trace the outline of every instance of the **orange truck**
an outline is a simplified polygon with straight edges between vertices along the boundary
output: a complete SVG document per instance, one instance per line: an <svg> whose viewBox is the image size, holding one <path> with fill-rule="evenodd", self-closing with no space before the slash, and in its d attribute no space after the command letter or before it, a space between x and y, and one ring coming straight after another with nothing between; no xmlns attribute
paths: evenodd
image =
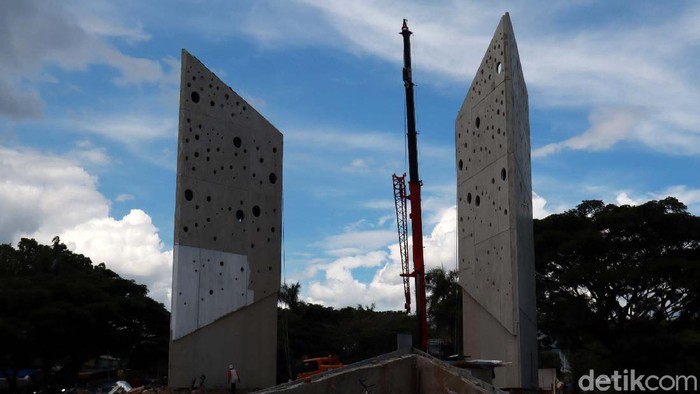
<svg viewBox="0 0 700 394"><path fill-rule="evenodd" d="M300 372L297 376L297 379L307 379L314 375L330 370L342 367L343 365L337 356L330 355L326 357L323 357L304 359L300 368Z"/></svg>

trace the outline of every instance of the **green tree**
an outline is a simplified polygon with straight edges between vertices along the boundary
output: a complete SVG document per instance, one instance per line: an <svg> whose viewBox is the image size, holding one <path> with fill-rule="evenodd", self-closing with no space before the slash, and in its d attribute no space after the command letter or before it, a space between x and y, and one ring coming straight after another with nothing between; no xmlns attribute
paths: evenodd
<svg viewBox="0 0 700 394"><path fill-rule="evenodd" d="M147 288L130 280L123 279L103 264L93 265L89 258L70 251L55 237L51 246L41 245L32 239L21 239L16 249L7 244L0 245L0 335L4 347L0 355L0 373L5 375L11 388L15 389L16 376L12 371L34 366L45 372L58 365L62 366L62 377L69 380L74 379L80 366L87 360L102 354L110 354L127 361L129 366L143 369L166 364L169 329L169 314L163 305L147 297Z"/></svg>
<svg viewBox="0 0 700 394"><path fill-rule="evenodd" d="M443 340L449 352L461 352L461 318L462 314L461 293L461 289L458 282L458 274L456 270L446 271L440 267L429 270L426 274L427 312L430 325L433 332L432 335Z"/></svg>
<svg viewBox="0 0 700 394"><path fill-rule="evenodd" d="M339 309L298 301L295 308L278 308L278 347L277 378L278 382L284 382L295 376L293 366L298 364L303 358L326 356L331 354L340 356L343 363L351 363L396 350L396 334L401 333L412 333L416 326L415 316L409 315L403 311L375 311L373 305L367 306L347 307ZM297 283L286 288L293 289L293 293L298 295L301 286ZM280 291L285 292L285 284ZM280 299L287 297L281 295Z"/></svg>
<svg viewBox="0 0 700 394"><path fill-rule="evenodd" d="M295 310L299 303L299 293L301 286L299 282L289 285L285 283L281 286L279 294L279 301L285 305L289 308Z"/></svg>
<svg viewBox="0 0 700 394"><path fill-rule="evenodd" d="M568 353L576 373L581 374L593 369L600 373L633 368L640 373L673 374L688 372L700 374L700 271L700 218L689 214L685 205L671 197L658 201L651 201L639 206L606 205L599 201L585 201L576 208L561 214L554 215L534 222L537 278L538 323L541 334L541 343L543 347L558 346Z"/></svg>

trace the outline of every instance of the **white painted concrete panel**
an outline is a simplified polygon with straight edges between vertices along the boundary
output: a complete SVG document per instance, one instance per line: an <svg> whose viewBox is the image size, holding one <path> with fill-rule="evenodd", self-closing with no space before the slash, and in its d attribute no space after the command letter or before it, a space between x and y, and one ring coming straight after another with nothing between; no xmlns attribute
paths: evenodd
<svg viewBox="0 0 700 394"><path fill-rule="evenodd" d="M174 269L172 303L171 327L173 339L179 338L192 332L198 328L198 301L199 293L199 271L198 267L199 255L199 249L175 244L173 253L174 261Z"/></svg>

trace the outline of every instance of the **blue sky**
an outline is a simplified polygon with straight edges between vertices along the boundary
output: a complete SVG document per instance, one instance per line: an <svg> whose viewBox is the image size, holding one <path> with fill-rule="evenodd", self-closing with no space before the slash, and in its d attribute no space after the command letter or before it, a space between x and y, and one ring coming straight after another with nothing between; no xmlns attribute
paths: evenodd
<svg viewBox="0 0 700 394"><path fill-rule="evenodd" d="M0 10L0 242L14 242L27 235L48 243L56 234L74 250L150 287L152 296L169 306L172 255L180 49L187 48L285 134L284 280L301 282L303 299L334 306L375 304L380 309L399 309L403 305L390 174L406 172L400 21L407 17L413 36L418 129L424 197L427 266L455 267L455 210L454 119L502 13L510 11L529 93L533 163L534 215L538 217L572 208L583 199L601 199L609 203L634 204L671 195L686 203L693 214L700 214L700 128L698 67L700 63L700 5L694 2L608 1L531 2L453 1L163 1L71 1L53 2L8 0Z"/></svg>

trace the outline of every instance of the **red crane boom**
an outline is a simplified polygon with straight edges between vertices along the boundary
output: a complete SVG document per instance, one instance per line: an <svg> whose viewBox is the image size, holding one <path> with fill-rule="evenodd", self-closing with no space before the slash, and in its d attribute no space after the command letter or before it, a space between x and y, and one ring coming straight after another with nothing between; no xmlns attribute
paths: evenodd
<svg viewBox="0 0 700 394"><path fill-rule="evenodd" d="M427 351L427 315L426 306L425 273L423 255L422 215L421 210L421 190L422 182L419 177L418 168L417 134L415 116L415 108L411 64L410 37L412 33L407 26L407 22L405 18L400 33L403 37L404 60L403 77L405 90L407 123L407 140L409 171L409 189L410 195L405 196L405 183L404 187L404 198L410 200L411 212L412 245L414 268L413 272L409 274L406 267L401 275L405 278L411 276L415 278L416 296L416 310L418 325L419 349ZM401 239L401 229L398 235ZM396 177L394 183L396 189ZM397 202L397 210L399 205Z"/></svg>

